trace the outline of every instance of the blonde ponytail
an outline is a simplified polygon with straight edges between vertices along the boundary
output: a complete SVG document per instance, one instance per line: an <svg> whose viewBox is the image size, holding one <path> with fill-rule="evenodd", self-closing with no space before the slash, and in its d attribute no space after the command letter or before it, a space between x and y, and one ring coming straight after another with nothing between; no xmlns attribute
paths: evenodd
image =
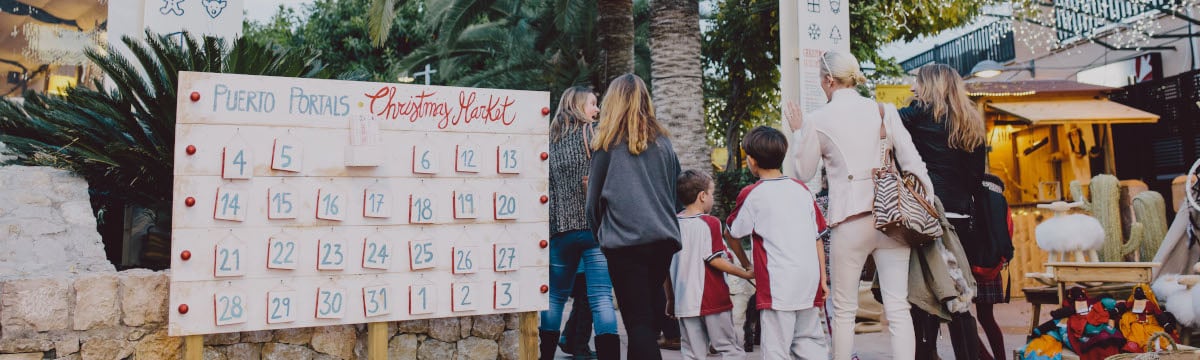
<svg viewBox="0 0 1200 360"><path fill-rule="evenodd" d="M866 84L867 80L860 67L858 61L853 55L836 51L827 51L821 58L820 75L823 77L827 75L833 77L835 81L842 85L852 87Z"/></svg>

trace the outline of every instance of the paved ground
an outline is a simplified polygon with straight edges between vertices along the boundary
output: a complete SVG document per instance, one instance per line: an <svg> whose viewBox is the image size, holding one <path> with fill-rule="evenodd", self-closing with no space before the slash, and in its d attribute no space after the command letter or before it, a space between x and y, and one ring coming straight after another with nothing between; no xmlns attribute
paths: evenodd
<svg viewBox="0 0 1200 360"><path fill-rule="evenodd" d="M1011 354L1013 350L1023 346L1025 341L1031 316L1031 306L1021 299L1014 299L1013 303L996 305L996 316L1005 336L1005 354ZM862 360L878 360L891 359L889 335L885 332L857 335L855 341L857 350ZM939 354L942 359L954 359L952 348L947 336L947 328L943 326L938 344ZM662 355L665 360L681 359L680 352L663 350ZM748 360L761 360L761 353L757 352L748 353ZM1049 319L1049 309L1043 308L1040 322ZM560 351L557 355L556 359L570 359L570 356ZM710 356L709 359L719 359L719 356ZM623 337L625 333L623 327L620 331ZM568 303L567 314L571 310Z"/></svg>

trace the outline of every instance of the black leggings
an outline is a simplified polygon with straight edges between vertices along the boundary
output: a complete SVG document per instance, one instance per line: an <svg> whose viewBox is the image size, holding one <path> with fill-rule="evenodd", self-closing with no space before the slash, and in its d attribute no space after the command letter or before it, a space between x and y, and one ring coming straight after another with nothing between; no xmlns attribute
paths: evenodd
<svg viewBox="0 0 1200 360"><path fill-rule="evenodd" d="M978 360L980 352L978 336L976 328L976 322L969 312L955 313L949 325L949 332L956 360ZM937 352L937 345L938 333L942 322L940 318L913 306L910 311L912 315L914 328L917 342L915 360L933 360L938 359Z"/></svg>
<svg viewBox="0 0 1200 360"><path fill-rule="evenodd" d="M655 243L615 249L603 249L604 254L608 260L610 277L612 282L615 295L621 310L621 317L627 333L628 341L627 353L630 360L662 360L656 339L660 331L656 319L665 312L665 308L656 308L654 298L661 292L676 244L664 243Z"/></svg>

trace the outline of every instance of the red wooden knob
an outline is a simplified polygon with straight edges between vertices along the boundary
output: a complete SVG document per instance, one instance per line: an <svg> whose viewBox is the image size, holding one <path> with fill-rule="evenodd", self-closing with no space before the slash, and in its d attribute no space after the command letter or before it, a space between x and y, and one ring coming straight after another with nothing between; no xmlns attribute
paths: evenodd
<svg viewBox="0 0 1200 360"><path fill-rule="evenodd" d="M186 314L189 310L189 308L187 304L180 304L178 308L178 312L181 314Z"/></svg>
<svg viewBox="0 0 1200 360"><path fill-rule="evenodd" d="M548 115L549 115L550 112L550 108L548 107L543 107L541 111L543 116Z"/></svg>
<svg viewBox="0 0 1200 360"><path fill-rule="evenodd" d="M548 241L543 239L539 241L539 247L542 248L547 248L548 246Z"/></svg>
<svg viewBox="0 0 1200 360"><path fill-rule="evenodd" d="M548 202L548 196L544 195L542 195L539 200L540 200L540 202L544 204Z"/></svg>
<svg viewBox="0 0 1200 360"><path fill-rule="evenodd" d="M193 145L188 145L185 150L188 155L194 155L196 152L196 147Z"/></svg>
<svg viewBox="0 0 1200 360"><path fill-rule="evenodd" d="M194 102L199 101L200 99L200 93L198 92L193 91L190 95L190 100Z"/></svg>
<svg viewBox="0 0 1200 360"><path fill-rule="evenodd" d="M180 253L180 258L185 261L189 260L190 259L192 255L190 251L189 250L185 250Z"/></svg>
<svg viewBox="0 0 1200 360"><path fill-rule="evenodd" d="M185 200L185 205L189 207L190 207L194 206L196 201L194 197L187 197Z"/></svg>
<svg viewBox="0 0 1200 360"><path fill-rule="evenodd" d="M547 285L543 284L542 286L541 284L540 291L542 293L547 293L549 289Z"/></svg>
<svg viewBox="0 0 1200 360"><path fill-rule="evenodd" d="M547 160L548 158L548 154L547 152L543 152L540 154L540 158L543 160Z"/></svg>

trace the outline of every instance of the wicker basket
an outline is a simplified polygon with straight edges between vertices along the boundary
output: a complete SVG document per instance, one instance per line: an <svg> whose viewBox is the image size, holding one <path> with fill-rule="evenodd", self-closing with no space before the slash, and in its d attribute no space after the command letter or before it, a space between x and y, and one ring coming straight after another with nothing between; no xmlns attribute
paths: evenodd
<svg viewBox="0 0 1200 360"><path fill-rule="evenodd" d="M1178 346L1172 338L1172 337L1162 332L1158 332L1151 336L1145 345L1147 349L1151 348L1151 344L1155 344L1159 338L1165 338L1170 344L1171 350L1157 352L1137 353L1129 353L1110 356L1105 360L1193 360L1200 359L1200 355L1197 354L1195 350L1179 350Z"/></svg>

